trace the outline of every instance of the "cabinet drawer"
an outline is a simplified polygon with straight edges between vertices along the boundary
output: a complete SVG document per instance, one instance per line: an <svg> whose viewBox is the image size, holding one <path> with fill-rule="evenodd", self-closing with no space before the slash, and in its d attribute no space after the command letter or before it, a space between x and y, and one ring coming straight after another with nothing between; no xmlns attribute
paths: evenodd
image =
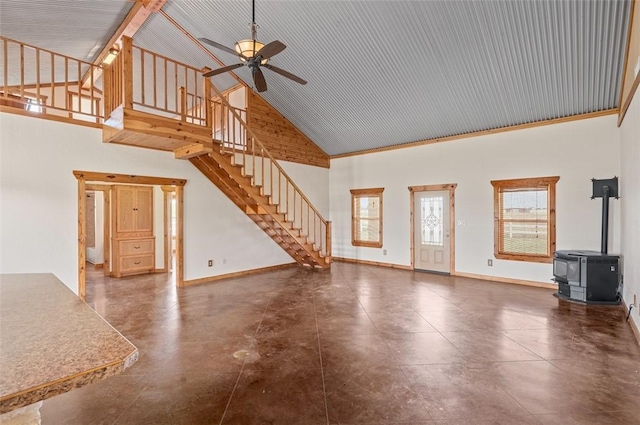
<svg viewBox="0 0 640 425"><path fill-rule="evenodd" d="M126 257L120 257L120 272L125 273L133 271L148 270L155 270L155 258L154 254L148 254L146 255L142 255Z"/></svg>
<svg viewBox="0 0 640 425"><path fill-rule="evenodd" d="M151 238L152 239L130 240L123 240L119 241L119 254L123 256L126 255L132 255L149 254L154 252L155 239Z"/></svg>

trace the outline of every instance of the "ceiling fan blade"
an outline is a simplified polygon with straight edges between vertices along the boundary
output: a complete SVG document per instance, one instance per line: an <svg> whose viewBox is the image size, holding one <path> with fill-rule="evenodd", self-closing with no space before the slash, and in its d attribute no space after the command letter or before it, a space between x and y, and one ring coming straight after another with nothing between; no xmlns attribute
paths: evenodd
<svg viewBox="0 0 640 425"><path fill-rule="evenodd" d="M227 66L210 71L203 74L203 77L207 78L208 77L214 76L225 72L233 70L240 67L244 65L243 63L238 63L240 64L236 64Z"/></svg>
<svg viewBox="0 0 640 425"><path fill-rule="evenodd" d="M258 92L263 92L267 90L267 86L266 81L264 75L260 69L261 68L253 68L253 78L255 86Z"/></svg>
<svg viewBox="0 0 640 425"><path fill-rule="evenodd" d="M218 49L234 55L242 57L246 59L245 57L234 50L230 48L218 43L206 38L199 38L198 40L202 42Z"/></svg>
<svg viewBox="0 0 640 425"><path fill-rule="evenodd" d="M308 82L299 77L289 72L275 66L268 64L264 64L266 65L261 65L271 70L272 71L277 73L298 83L304 85Z"/></svg>
<svg viewBox="0 0 640 425"><path fill-rule="evenodd" d="M287 47L281 41L275 40L262 47L256 54L256 56L260 56L264 59L267 59L283 51Z"/></svg>

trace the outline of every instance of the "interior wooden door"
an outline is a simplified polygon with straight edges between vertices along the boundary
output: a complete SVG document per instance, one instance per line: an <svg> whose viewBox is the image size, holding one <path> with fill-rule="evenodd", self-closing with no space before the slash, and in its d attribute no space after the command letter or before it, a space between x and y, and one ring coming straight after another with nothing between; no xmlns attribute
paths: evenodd
<svg viewBox="0 0 640 425"><path fill-rule="evenodd" d="M153 187L136 187L136 194L135 216L136 220L136 232L146 232L153 233Z"/></svg>
<svg viewBox="0 0 640 425"><path fill-rule="evenodd" d="M443 273L450 273L450 230L449 191L426 191L414 193L414 268L420 270L431 271Z"/></svg>
<svg viewBox="0 0 640 425"><path fill-rule="evenodd" d="M116 234L136 231L136 216L135 212L136 198L136 186L115 186L115 192L116 196L115 209L115 232Z"/></svg>

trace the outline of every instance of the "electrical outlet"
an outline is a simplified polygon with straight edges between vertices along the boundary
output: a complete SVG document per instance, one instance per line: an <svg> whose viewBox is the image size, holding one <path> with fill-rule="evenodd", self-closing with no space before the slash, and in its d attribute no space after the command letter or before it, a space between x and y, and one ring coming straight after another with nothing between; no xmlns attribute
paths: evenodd
<svg viewBox="0 0 640 425"><path fill-rule="evenodd" d="M633 304L637 309L638 307L637 296L635 293L633 296Z"/></svg>
<svg viewBox="0 0 640 425"><path fill-rule="evenodd" d="M208 267L212 267L213 265L213 260L208 260Z"/></svg>
<svg viewBox="0 0 640 425"><path fill-rule="evenodd" d="M223 265L226 264L226 260L227 262L226 258L224 259L222 259L222 263Z"/></svg>
<svg viewBox="0 0 640 425"><path fill-rule="evenodd" d="M383 255L387 255L387 251L385 248L383 251Z"/></svg>
<svg viewBox="0 0 640 425"><path fill-rule="evenodd" d="M489 266L493 266L493 261L492 259L488 259L487 261L487 265Z"/></svg>

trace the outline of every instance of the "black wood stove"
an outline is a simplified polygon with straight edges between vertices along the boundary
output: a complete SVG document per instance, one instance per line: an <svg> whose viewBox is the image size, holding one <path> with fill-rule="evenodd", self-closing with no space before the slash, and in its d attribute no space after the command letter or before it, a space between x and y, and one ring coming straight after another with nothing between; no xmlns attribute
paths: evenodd
<svg viewBox="0 0 640 425"><path fill-rule="evenodd" d="M607 253L608 235L608 220L609 200L610 196L618 200L618 178L599 180L593 179L593 198L602 197L602 215L601 252L584 250L556 251L554 255L553 268L554 280L559 286L558 292L554 295L561 299L587 304L619 304L621 291L620 256Z"/></svg>

